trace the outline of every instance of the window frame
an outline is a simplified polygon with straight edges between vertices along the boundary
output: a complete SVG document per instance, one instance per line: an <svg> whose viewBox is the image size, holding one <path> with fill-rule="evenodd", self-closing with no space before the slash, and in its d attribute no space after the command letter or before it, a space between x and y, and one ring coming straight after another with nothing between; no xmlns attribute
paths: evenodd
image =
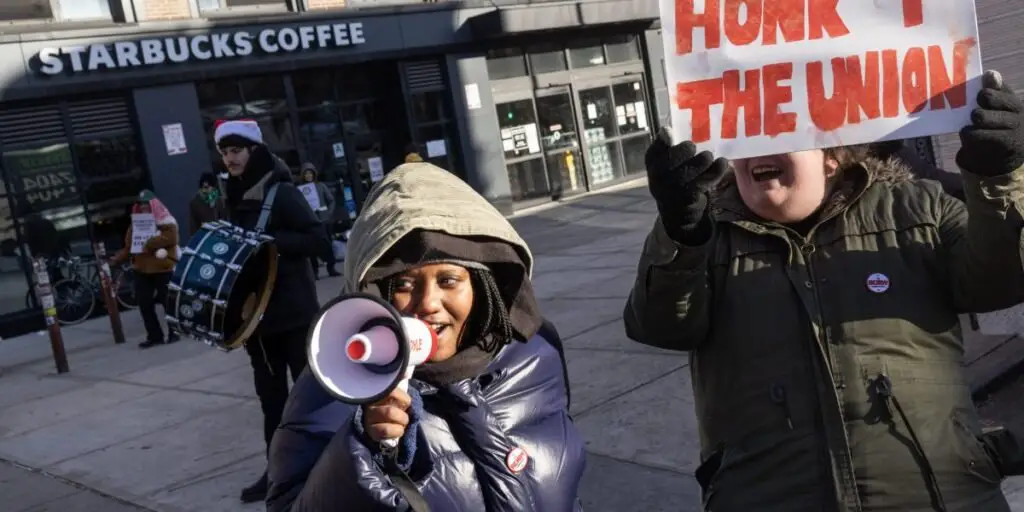
<svg viewBox="0 0 1024 512"><path fill-rule="evenodd" d="M222 6L215 9L202 9L200 6L200 0L189 0L189 6L194 18L200 18L234 16L252 14L259 14L297 12L299 10L296 4L299 0L279 0L277 5L267 5L229 6L223 6L227 0L215 0Z"/></svg>
<svg viewBox="0 0 1024 512"><path fill-rule="evenodd" d="M50 7L51 16L47 18L18 19L6 20L0 19L0 26L22 26L45 25L63 23L83 23L112 22L116 21L117 14L122 10L121 0L105 0L107 4L109 13L109 17L103 17L72 19L65 19L62 14L60 0L47 0Z"/></svg>

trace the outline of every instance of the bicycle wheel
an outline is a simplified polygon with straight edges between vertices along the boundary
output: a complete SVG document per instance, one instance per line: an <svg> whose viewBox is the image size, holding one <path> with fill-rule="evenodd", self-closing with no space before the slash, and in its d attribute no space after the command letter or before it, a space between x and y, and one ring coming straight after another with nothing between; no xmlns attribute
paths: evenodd
<svg viewBox="0 0 1024 512"><path fill-rule="evenodd" d="M116 275L112 282L118 303L124 308L129 310L134 309L138 306L134 291L134 275L129 268L128 270L121 269L115 273Z"/></svg>
<svg viewBox="0 0 1024 512"><path fill-rule="evenodd" d="M92 286L78 279L66 279L56 283L53 287L54 300L58 318L61 325L69 326L81 323L88 319L95 309L97 297Z"/></svg>

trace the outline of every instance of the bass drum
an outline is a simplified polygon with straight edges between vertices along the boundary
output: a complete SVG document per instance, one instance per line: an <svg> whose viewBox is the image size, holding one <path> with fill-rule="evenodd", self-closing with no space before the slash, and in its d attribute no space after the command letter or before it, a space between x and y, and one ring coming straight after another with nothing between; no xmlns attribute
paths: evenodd
<svg viewBox="0 0 1024 512"><path fill-rule="evenodd" d="M278 253L272 237L235 226L225 221L204 224L190 240L175 268L168 290L166 309L169 327L182 335L189 336L226 352L242 346L255 331L270 299L277 275Z"/></svg>

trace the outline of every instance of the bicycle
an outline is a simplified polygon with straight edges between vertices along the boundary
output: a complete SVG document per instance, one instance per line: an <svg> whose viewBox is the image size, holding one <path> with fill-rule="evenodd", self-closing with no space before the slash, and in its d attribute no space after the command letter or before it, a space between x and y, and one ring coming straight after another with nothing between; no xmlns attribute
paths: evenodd
<svg viewBox="0 0 1024 512"><path fill-rule="evenodd" d="M103 301L100 275L94 262L84 262L81 257L75 256L68 258L61 257L53 264L47 263L53 276L53 269L60 269L65 277L58 280L51 286L59 323L63 326L77 325L90 318L99 301ZM116 293L117 302L125 309L133 309L138 306L134 294L133 277L130 264L126 263L111 269L111 281ZM35 296L34 290L30 289L26 295L26 307L38 309L40 306Z"/></svg>

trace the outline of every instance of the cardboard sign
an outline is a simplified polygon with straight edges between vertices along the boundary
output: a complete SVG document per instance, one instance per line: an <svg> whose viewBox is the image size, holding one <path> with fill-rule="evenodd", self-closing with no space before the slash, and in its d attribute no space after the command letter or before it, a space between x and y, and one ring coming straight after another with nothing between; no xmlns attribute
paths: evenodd
<svg viewBox="0 0 1024 512"><path fill-rule="evenodd" d="M306 183L296 187L300 190L313 211L318 211L321 207L318 192L317 194L316 183Z"/></svg>
<svg viewBox="0 0 1024 512"><path fill-rule="evenodd" d="M981 64L974 0L899 0L661 0L660 7L675 141L690 140L722 157L737 158L954 132L967 124L980 86Z"/></svg>
<svg viewBox="0 0 1024 512"><path fill-rule="evenodd" d="M142 254L143 248L147 241L159 234L154 215L150 213L132 214L132 237L130 250L131 254Z"/></svg>

